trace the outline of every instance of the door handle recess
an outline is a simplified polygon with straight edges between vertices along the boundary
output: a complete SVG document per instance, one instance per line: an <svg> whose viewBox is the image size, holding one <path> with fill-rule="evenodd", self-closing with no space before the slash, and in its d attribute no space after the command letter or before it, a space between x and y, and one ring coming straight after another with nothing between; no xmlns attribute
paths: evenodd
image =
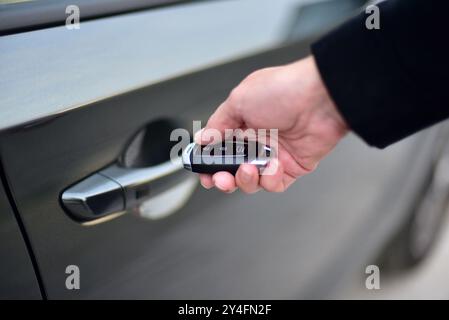
<svg viewBox="0 0 449 320"><path fill-rule="evenodd" d="M149 219L157 219L165 217L182 207L191 195L197 183L197 178L185 171L180 158L173 161L168 161L161 164L145 168L127 168L114 164L88 177L65 190L61 195L61 201L66 210L74 219L88 224L99 219L112 218L127 212L132 212Z"/></svg>

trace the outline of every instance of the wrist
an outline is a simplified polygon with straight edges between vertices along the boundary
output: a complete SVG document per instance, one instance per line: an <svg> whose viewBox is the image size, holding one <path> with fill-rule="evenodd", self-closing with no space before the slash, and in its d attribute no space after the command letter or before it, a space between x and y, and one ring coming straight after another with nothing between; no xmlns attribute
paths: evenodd
<svg viewBox="0 0 449 320"><path fill-rule="evenodd" d="M291 87L291 100L295 101L293 114L295 114L295 136L304 138L305 136L309 142L308 146L318 154L320 158L326 154L347 134L349 130L348 126L329 93L321 77L313 55L287 66L287 71ZM310 167L318 160L314 158ZM303 159L299 159L304 163L307 162Z"/></svg>
<svg viewBox="0 0 449 320"><path fill-rule="evenodd" d="M310 56L305 59L306 68L309 69L308 73L310 74L311 82L313 87L311 91L315 93L317 99L316 103L318 106L322 106L323 111L334 121L336 126L343 132L346 133L349 129L348 125L343 117L334 101L331 96L322 78L315 60L314 56Z"/></svg>
<svg viewBox="0 0 449 320"><path fill-rule="evenodd" d="M307 106L309 110L309 120L306 126L316 126L318 122L321 129L339 140L348 133L349 127L329 93L321 76L314 57L310 56L298 62L302 64L301 68L304 70L299 74L307 75L306 87L304 91L308 93L308 102Z"/></svg>

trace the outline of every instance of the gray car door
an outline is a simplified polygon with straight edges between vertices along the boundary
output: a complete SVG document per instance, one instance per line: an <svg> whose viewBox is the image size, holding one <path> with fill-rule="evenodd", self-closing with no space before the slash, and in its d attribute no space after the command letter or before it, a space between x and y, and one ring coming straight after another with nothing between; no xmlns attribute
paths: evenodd
<svg viewBox="0 0 449 320"><path fill-rule="evenodd" d="M1 37L0 77L2 109L0 143L6 182L24 225L36 260L36 270L42 281L41 288L49 298L296 298L306 295L318 277L333 280L325 271L345 254L352 251L350 235L363 233L367 227L368 207L374 204L412 146L413 140L400 145L380 156L351 135L317 173L280 195L261 193L251 196L236 193L228 195L195 187L193 174L160 183L161 193L154 195L153 189L136 191L135 197L158 197L157 204L150 202L150 214L127 213L83 224L61 204L61 196L64 191L96 173L112 165L128 163L128 169L143 169L130 150L145 158L144 167L157 167L168 160L170 130L180 127L191 130L193 120L205 121L215 108L246 75L259 68L291 62L307 55L314 35L324 31L326 23L303 33L307 26L317 25L316 19L300 16L305 0L264 1L242 1L203 1L150 9L121 15L81 21L80 29L68 30L64 25ZM66 285L74 266L79 271L80 288L74 288ZM133 140L140 131L145 135L143 147L132 150ZM358 155L352 164L347 162L345 151ZM348 6L345 14L351 13L355 6ZM360 192L357 198L352 197L355 191Z"/></svg>

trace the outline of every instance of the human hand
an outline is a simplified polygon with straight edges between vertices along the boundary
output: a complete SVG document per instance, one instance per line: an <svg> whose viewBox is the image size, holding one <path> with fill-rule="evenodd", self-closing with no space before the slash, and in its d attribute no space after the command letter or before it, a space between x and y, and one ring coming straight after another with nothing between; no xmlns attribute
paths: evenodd
<svg viewBox="0 0 449 320"><path fill-rule="evenodd" d="M277 171L272 175L259 175L259 171L254 165L241 164L235 176L227 172L218 172L213 175L200 174L201 184L206 188L216 187L225 192L233 192L237 187L247 193L254 193L261 188L271 192L283 192L298 178L313 171L317 166L320 160L329 153L349 129L329 95L322 81L312 55L302 60L285 66L261 69L251 74L238 85L218 108L208 121L205 128L195 136L196 142L204 144L209 142L202 133L208 129L215 129L224 134L225 129L278 129L278 141L277 159L272 160L268 166L275 166Z"/></svg>

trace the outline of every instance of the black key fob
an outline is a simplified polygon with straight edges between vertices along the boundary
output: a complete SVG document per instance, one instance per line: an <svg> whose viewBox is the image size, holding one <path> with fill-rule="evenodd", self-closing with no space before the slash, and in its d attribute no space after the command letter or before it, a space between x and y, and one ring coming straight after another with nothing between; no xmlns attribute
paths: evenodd
<svg viewBox="0 0 449 320"><path fill-rule="evenodd" d="M270 147L255 141L224 141L217 144L211 144L203 146L193 143L190 144L184 149L182 157L184 168L193 171L191 172L212 174L221 171L225 171L235 175L240 164L245 163L255 164L261 170L267 166L272 150Z"/></svg>

